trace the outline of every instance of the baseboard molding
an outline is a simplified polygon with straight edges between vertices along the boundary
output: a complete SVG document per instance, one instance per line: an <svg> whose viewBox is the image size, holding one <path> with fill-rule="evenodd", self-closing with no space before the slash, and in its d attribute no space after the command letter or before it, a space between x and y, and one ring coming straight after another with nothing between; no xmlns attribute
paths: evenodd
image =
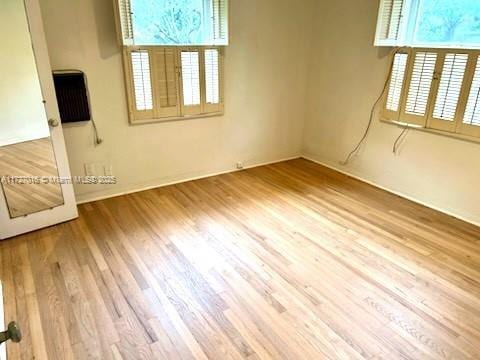
<svg viewBox="0 0 480 360"><path fill-rule="evenodd" d="M163 187L182 183L190 181L198 180L220 175L231 173L253 168L282 162L301 158L301 154L290 157L266 162L252 164L244 167L243 169L237 169L231 168L220 171L202 174L197 176L189 177L184 177L170 181L162 181L160 180L157 184L145 186L141 186L135 185L130 189L109 194L102 195L89 197L86 194L86 198L81 200L77 200L78 205L107 199L116 197L135 193L154 189Z"/></svg>
<svg viewBox="0 0 480 360"><path fill-rule="evenodd" d="M316 159L309 155L303 154L272 161L254 164L247 166L243 169L229 169L221 171L208 173L192 177L188 177L177 179L172 181L160 182L157 184L146 186L136 186L127 190L105 195L96 196L77 201L77 204L82 204L116 197L135 193L187 182L235 172L253 168L282 162L302 158L333 170L393 194L401 197L418 204L458 219L478 227L480 227L480 223L462 216L453 212L440 208L434 205L412 197L406 194L386 187L344 170L331 164Z"/></svg>
<svg viewBox="0 0 480 360"><path fill-rule="evenodd" d="M313 157L309 155L304 154L300 157L333 170L355 179L361 181L370 185L388 192L418 204L439 212L455 218L478 227L480 227L480 223L450 211L440 208L435 205L428 203L412 197L406 194L386 187L366 179L360 176L344 170L331 164L318 160Z"/></svg>

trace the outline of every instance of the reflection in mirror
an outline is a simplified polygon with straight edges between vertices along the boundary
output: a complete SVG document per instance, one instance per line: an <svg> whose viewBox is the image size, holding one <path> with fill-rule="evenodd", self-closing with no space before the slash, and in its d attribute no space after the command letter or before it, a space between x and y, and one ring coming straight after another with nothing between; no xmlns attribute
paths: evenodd
<svg viewBox="0 0 480 360"><path fill-rule="evenodd" d="M27 215L64 204L61 186L53 182L35 184L39 180L54 177L59 177L52 144L38 75L29 30L25 8L23 0L3 0L0 15L0 33L5 34L0 41L2 51L0 55L0 177L2 181L2 187L11 218Z"/></svg>
<svg viewBox="0 0 480 360"><path fill-rule="evenodd" d="M49 137L0 147L0 172L3 177L3 188L9 211L11 218L22 216L37 212L58 206L63 204L63 197L61 187L50 180L50 179L58 177L58 173L51 140Z"/></svg>

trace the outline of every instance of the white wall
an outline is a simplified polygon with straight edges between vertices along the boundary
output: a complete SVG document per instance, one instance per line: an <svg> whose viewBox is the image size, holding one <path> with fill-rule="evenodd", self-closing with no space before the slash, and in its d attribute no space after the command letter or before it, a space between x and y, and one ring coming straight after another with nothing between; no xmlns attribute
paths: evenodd
<svg viewBox="0 0 480 360"><path fill-rule="evenodd" d="M33 53L28 25L23 1L9 0L2 2L2 8L0 12L0 31L2 35L2 52L0 58L0 146L48 137L49 131L42 95ZM15 91L11 91L14 83Z"/></svg>
<svg viewBox="0 0 480 360"><path fill-rule="evenodd" d="M86 71L89 81L93 113L105 143L94 148L91 125L71 125L64 128L73 175L82 175L84 163L110 163L119 179L117 186L76 186L79 201L232 169L238 160L250 165L283 159L303 153L307 156L429 205L480 224L480 196L478 190L480 179L480 145L437 135L414 131L409 133L397 156L392 155L392 145L402 129L376 121L366 144L351 165L342 168L339 164L359 139L366 126L371 106L381 90L388 70L390 49L380 49L372 47L378 4L376 0L304 0L302 5L292 0L231 0L231 44L226 51L226 115L222 117L136 126L128 124L120 50L116 43L111 0L42 0L43 13L53 68L77 68Z"/></svg>
<svg viewBox="0 0 480 360"><path fill-rule="evenodd" d="M373 0L318 1L315 16L321 20L315 22L312 45L308 91L308 106L304 142L304 152L307 156L434 207L480 224L480 145L434 134L416 131L409 133L397 156L392 153L393 143L403 129L376 121L366 144L352 164L344 168L340 163L360 138L367 124L371 106L380 93L388 72L389 62L388 49L379 49L372 46L375 30L378 2Z"/></svg>
<svg viewBox="0 0 480 360"><path fill-rule="evenodd" d="M105 143L94 148L90 124L64 126L67 149L73 175L84 175L84 163L110 163L120 182L115 186L76 185L77 199L81 201L211 173L232 170L237 160L251 165L300 155L305 113L305 103L307 68L306 64L311 32L313 1L303 0L304 6L298 6L298 1L286 0L231 0L231 43L226 52L226 115L222 117L134 126L128 124L121 54L116 42L112 0L42 0L41 3L52 67L56 69L79 69L85 71L88 78L93 114Z"/></svg>

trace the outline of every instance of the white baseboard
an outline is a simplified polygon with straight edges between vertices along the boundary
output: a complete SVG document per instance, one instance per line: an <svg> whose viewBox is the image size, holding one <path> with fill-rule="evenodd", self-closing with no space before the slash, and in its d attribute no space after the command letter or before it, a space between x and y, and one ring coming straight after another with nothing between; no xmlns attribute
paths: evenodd
<svg viewBox="0 0 480 360"><path fill-rule="evenodd" d="M309 155L304 154L300 157L338 172L355 179L398 196L418 204L442 213L460 220L478 227L480 227L480 223L450 211L440 208L437 206L420 200L412 197L404 193L394 190L388 188L379 184L375 183L360 176L349 172L342 169L333 165L316 159Z"/></svg>
<svg viewBox="0 0 480 360"><path fill-rule="evenodd" d="M480 227L480 223L462 216L453 212L440 208L435 205L428 203L412 197L406 194L386 187L344 170L331 164L318 160L311 156L304 154L267 162L253 164L245 167L243 170L277 163L291 160L301 158L308 160L363 182L380 189L401 197L413 202L445 214L479 227ZM237 169L229 169L221 171L209 173L196 176L177 179L172 181L158 182L157 184L146 186L135 186L130 189L110 194L90 197L76 202L82 204L106 199L130 194L182 183L235 172L242 171Z"/></svg>
<svg viewBox="0 0 480 360"><path fill-rule="evenodd" d="M184 177L170 181L163 181L159 180L159 182L155 184L146 186L139 185L133 186L129 189L115 193L89 197L85 195L87 198L81 200L77 200L77 204L82 204L106 199L154 189L177 184L211 177L229 173L231 173L248 169L263 166L296 159L301 158L301 155L294 156L266 162L258 163L246 166L242 169L236 169L232 168L216 172L207 173L196 176L190 177Z"/></svg>

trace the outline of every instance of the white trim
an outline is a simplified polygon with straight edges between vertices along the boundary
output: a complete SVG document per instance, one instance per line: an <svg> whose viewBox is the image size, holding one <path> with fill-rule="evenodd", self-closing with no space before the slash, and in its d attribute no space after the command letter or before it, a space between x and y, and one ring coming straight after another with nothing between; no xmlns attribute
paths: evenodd
<svg viewBox="0 0 480 360"><path fill-rule="evenodd" d="M441 208L429 203L421 201L401 192L393 190L368 180L362 177L341 169L325 162L317 160L312 157L305 154L286 158L247 166L243 169L232 169L216 172L209 173L197 176L184 178L172 181L165 182L161 182L155 185L134 188L113 194L100 196L78 201L78 204L83 204L106 199L154 189L178 184L190 181L198 180L239 171L286 161L302 158L323 166L370 185L406 199L415 203L453 217L473 225L480 227L480 223L474 221L452 212Z"/></svg>
<svg viewBox="0 0 480 360"><path fill-rule="evenodd" d="M447 210L441 208L437 206L414 198L406 194L386 187L376 183L368 180L360 176L347 171L341 169L331 164L315 159L308 155L304 154L300 157L302 158L323 166L360 181L390 193L396 195L413 202L439 212L455 218L478 227L480 227L480 223L470 219L465 218L465 217Z"/></svg>
<svg viewBox="0 0 480 360"><path fill-rule="evenodd" d="M225 174L232 173L244 170L273 164L292 160L301 158L303 157L300 155L290 157L276 160L260 163L249 165L241 169L229 169L216 172L207 173L205 174L191 177L187 177L171 181L164 182L160 182L157 184L149 186L136 187L132 187L132 189L119 192L112 194L95 197L77 201L77 205L93 202L107 199L130 194L141 192L154 189L178 184L191 181L203 179L216 176Z"/></svg>
<svg viewBox="0 0 480 360"><path fill-rule="evenodd" d="M2 188L0 186L0 240L6 239L21 234L70 220L78 216L74 192L73 185L69 184L61 184L65 204L54 208L28 215L28 216L11 219L6 202L4 200L4 196ZM60 119L60 117L51 70L40 7L39 0L25 0L25 9L29 27L32 45L36 63L39 80L45 102L45 107L47 118ZM58 171L60 177L71 177L64 139L62 127L58 126L50 129L52 143L56 159Z"/></svg>
<svg viewBox="0 0 480 360"><path fill-rule="evenodd" d="M170 117L157 118L137 120L130 121L130 124L133 126L149 124L156 123L175 122L180 121L185 121L199 119L214 117L225 116L224 111L205 113L194 115L189 115Z"/></svg>

